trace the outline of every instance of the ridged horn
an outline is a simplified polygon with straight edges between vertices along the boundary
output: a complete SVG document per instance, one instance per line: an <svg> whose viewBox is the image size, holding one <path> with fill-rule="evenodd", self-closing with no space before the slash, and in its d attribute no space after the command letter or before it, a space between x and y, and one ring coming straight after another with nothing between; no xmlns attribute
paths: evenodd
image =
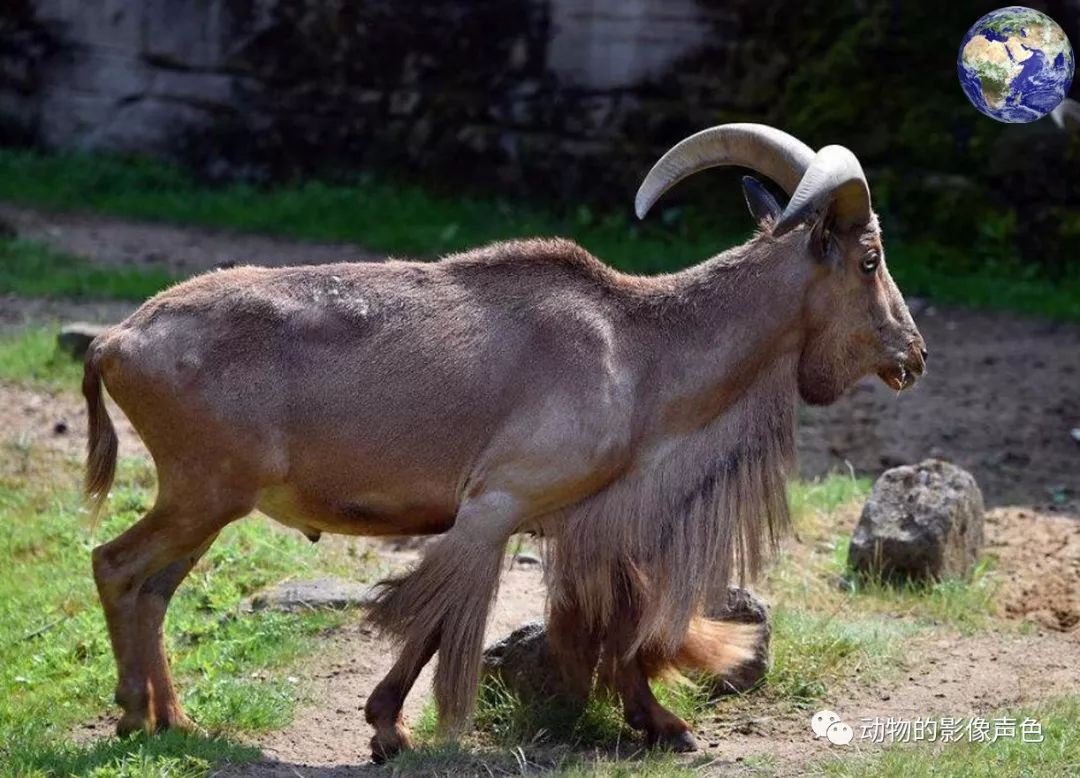
<svg viewBox="0 0 1080 778"><path fill-rule="evenodd" d="M791 135L769 126L751 123L732 123L709 128L686 138L671 148L656 162L640 186L635 199L635 208L638 218L642 218L663 193L686 177L711 167L733 165L749 168L773 180L789 195L795 192L815 156L813 150Z"/></svg>
<svg viewBox="0 0 1080 778"><path fill-rule="evenodd" d="M869 189L862 167L853 153L843 146L831 145L822 148L813 158L784 211L772 230L773 236L780 237L804 222L822 213L831 206L838 227L844 228L867 223L872 216Z"/></svg>

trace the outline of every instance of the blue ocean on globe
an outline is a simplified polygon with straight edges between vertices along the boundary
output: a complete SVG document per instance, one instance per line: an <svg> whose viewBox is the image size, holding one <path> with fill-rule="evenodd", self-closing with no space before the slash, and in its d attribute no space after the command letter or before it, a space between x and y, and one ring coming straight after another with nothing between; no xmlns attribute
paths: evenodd
<svg viewBox="0 0 1080 778"><path fill-rule="evenodd" d="M1030 122L1044 117L1064 99L1071 85L1075 67L1074 51L1062 28L1047 15L1027 7L1013 6L993 11L980 18L963 37L957 62L958 76L965 95L980 112L999 121L1010 123Z"/></svg>

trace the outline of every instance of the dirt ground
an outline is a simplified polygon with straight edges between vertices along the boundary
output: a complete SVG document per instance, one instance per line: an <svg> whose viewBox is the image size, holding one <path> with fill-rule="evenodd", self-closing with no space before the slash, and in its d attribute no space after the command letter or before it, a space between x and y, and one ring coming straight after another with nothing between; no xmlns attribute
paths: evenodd
<svg viewBox="0 0 1080 778"><path fill-rule="evenodd" d="M869 716L970 715L1080 689L1080 446L1071 433L1080 423L1080 328L1002 315L940 308L916 301L913 308L930 350L929 373L916 390L898 397L875 380L865 381L830 409L805 409L800 415L799 452L802 473L815 475L850 466L857 474L875 476L887 467L933 456L951 460L974 473L987 498L987 551L997 559L1002 614L1034 623L1035 632L924 635L911 640L899 675L871 685L854 678L821 704L839 711L849 723ZM390 650L359 623L342 629L310 670L312 705L302 707L291 726L257 739L268 759L227 775L336 778L365 773L369 732L361 713L366 696L390 664ZM102 262L163 264L185 274L237 259L266 265L371 257L356 247L302 243L264 237L38 212L0 205L0 217L22 234ZM747 721L712 721L699 733L717 773L746 772L745 760L768 755L777 774L798 775L809 758L828 758L829 746L808 736L809 726L801 715L764 713ZM85 445L85 410L77 393L34 391L0 381L0 437L6 447L42 446L80 457ZM118 320L133 307L120 304L30 300L0 296L0 329L29 320ZM488 634L496 638L543 612L543 589L537 568L519 568L507 571ZM144 453L135 433L114 407L123 456ZM408 702L406 713L415 721L430 677L430 668ZM416 558L416 550L381 548L405 565Z"/></svg>
<svg viewBox="0 0 1080 778"><path fill-rule="evenodd" d="M985 715L999 708L1032 703L1064 693L1080 691L1080 642L1075 635L1046 631L1031 635L990 633L973 635L943 634L916 638L906 647L902 667L886 680L868 683L855 677L830 693L817 707L838 711L853 726L865 719ZM339 778L346 775L387 774L368 761L370 730L364 722L362 709L367 695L390 665L387 647L359 623L340 632L312 672L310 695L315 702L301 709L290 727L258 738L266 758L254 764L227 769L222 775L247 778ZM805 776L807 764L851 754L810 736L809 711L802 713L763 707L759 712L737 719L718 718L700 725L696 733L703 753L712 760L704 775L753 774L753 760L769 759L771 775ZM543 594L538 570L513 570L505 575L488 636L498 637L542 612ZM427 668L405 708L406 719L415 723L432 672ZM631 753L641 745L623 744L624 753Z"/></svg>
<svg viewBox="0 0 1080 778"><path fill-rule="evenodd" d="M152 265L164 268L179 276L193 274L227 264L250 264L272 266L370 260L377 258L372 252L349 243L287 241L268 236L202 228L182 227L161 223L135 222L94 215L62 214L0 203L0 224L5 224L20 237L47 243L57 249L107 265L120 266Z"/></svg>

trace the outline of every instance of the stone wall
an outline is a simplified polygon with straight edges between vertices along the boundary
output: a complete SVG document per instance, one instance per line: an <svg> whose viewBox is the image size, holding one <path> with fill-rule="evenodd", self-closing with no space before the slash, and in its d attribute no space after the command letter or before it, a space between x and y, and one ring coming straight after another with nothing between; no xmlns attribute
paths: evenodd
<svg viewBox="0 0 1080 778"><path fill-rule="evenodd" d="M0 137L30 139L48 148L151 152L182 158L210 178L267 179L385 165L487 186L568 195L603 185L622 160L643 158L684 128L657 133L657 86L687 56L735 36L738 26L737 4L681 0L335 0L14 0L0 12L0 63L19 78L0 79ZM5 44L20 57L4 60ZM693 127L689 117L675 123Z"/></svg>
<svg viewBox="0 0 1080 778"><path fill-rule="evenodd" d="M627 0L6 0L0 4L0 142L33 142L46 147L152 152L182 160L208 179L266 181L388 168L453 188L493 189L555 201L608 200L622 204L658 152L691 131L723 121L753 120L777 122L815 146L843 139L868 167L892 172L877 179L878 192L891 185L894 203L926 203L931 216L942 211L933 199L907 196L942 174L969 174L977 155L1006 135L1026 142L1018 131L981 120L962 99L954 80L954 48L965 27L987 9L973 0L943 6L932 0ZM1076 39L1080 34L1080 0L1032 3L1051 12ZM905 221L915 230L930 218L913 205ZM677 194L707 192L696 181Z"/></svg>

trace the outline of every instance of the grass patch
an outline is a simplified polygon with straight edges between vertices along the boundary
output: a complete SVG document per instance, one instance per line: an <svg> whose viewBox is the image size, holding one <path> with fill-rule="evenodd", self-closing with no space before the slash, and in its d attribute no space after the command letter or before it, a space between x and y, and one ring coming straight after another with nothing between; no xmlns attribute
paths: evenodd
<svg viewBox="0 0 1080 778"><path fill-rule="evenodd" d="M68 737L74 724L111 710L116 671L90 571L90 548L132 524L153 502L153 475L148 462L123 460L112 494L109 515L97 537L91 536L75 485L80 475L76 463L31 452L29 471L0 475L0 555L6 560L0 571L0 709L0 775L52 775L91 774L104 778L133 775L204 776L219 761L251 759L257 752L232 740L238 734L283 726L290 720L299 692L287 675L288 665L316 647L319 634L341 621L341 614L283 614L260 612L239 617L238 606L248 594L274 581L323 569L327 564L306 541L273 531L267 521L248 520L229 526L176 595L168 616L167 631L174 672L187 710L213 737L107 740L88 746L75 745Z"/></svg>
<svg viewBox="0 0 1080 778"><path fill-rule="evenodd" d="M0 334L0 380L20 382L51 389L64 388L76 391L81 383L83 366L81 362L59 351L56 344L57 327L26 326L8 334Z"/></svg>
<svg viewBox="0 0 1080 778"><path fill-rule="evenodd" d="M583 710L557 697L537 699L524 699L498 678L489 676L483 680L478 696L473 730L468 741L480 748L509 748L524 744L563 744L577 748L604 746L626 739L636 742L636 736L625 726L617 699L602 693L592 694ZM429 700L413 728L414 733L424 744L433 745L437 742L437 712L433 700Z"/></svg>
<svg viewBox="0 0 1080 778"><path fill-rule="evenodd" d="M858 507L869 492L870 481L839 474L818 481L793 483L788 490L799 543L784 551L765 579L765 587L774 602L792 604L810 613L825 614L855 613L905 619L923 626L945 625L967 634L995 625L996 597L999 583L989 559L980 560L967 580L950 579L929 583L912 582L897 583L855 575L848 568L848 552L851 536L858 517Z"/></svg>
<svg viewBox="0 0 1080 778"><path fill-rule="evenodd" d="M309 239L353 241L376 251L399 256L432 257L500 239L538 235L562 235L576 240L605 261L625 271L637 273L669 272L685 267L744 240L750 233L750 220L740 213L718 214L691 208L667 208L644 223L635 221L628 210L599 214L584 205L561 213L502 198L435 194L421 188L363 176L351 184L329 184L315 181L266 189L243 185L212 187L201 185L179 169L148 159L80 154L45 155L23 150L0 149L0 199L62 209L87 209L135 219L160 220L277 234ZM1054 281L1034 275L1029 267L1016 263L969 271L957 252L926 244L890 244L890 267L907 295L926 295L945 302L1080 321L1080 275L1073 273ZM155 284L144 278L123 281L94 280L90 287L114 283L126 294ZM78 289L84 282L64 281Z"/></svg>
<svg viewBox="0 0 1080 778"><path fill-rule="evenodd" d="M587 753L574 752L565 747L539 747L528 745L507 749L499 749L451 744L420 745L416 750L404 752L393 760L393 775L518 775L541 774L571 778L687 778L700 775L702 767L712 759L705 756L690 760L682 759L669 753L648 751L635 744Z"/></svg>
<svg viewBox="0 0 1080 778"><path fill-rule="evenodd" d="M50 248L37 242L19 239L0 239L0 293L12 293L24 296L58 296L74 298L103 298L142 301L178 280L165 270L156 268L135 268L102 266Z"/></svg>
<svg viewBox="0 0 1080 778"><path fill-rule="evenodd" d="M1065 321L1080 322L1080 274L1067 275L1057 281L1048 280L1033 273L1034 267L1001 267L969 272L956 272L949 270L953 254L934 247L904 244L893 246L886 246L889 254L889 268L899 286L907 296L924 296L941 302L998 311L1014 312Z"/></svg>
<svg viewBox="0 0 1080 778"><path fill-rule="evenodd" d="M852 597L872 604L872 609L928 623L949 625L967 635L988 627L996 611L996 596L1000 583L994 574L993 565L987 557L978 561L968 579L946 579L934 582L889 582L877 577L869 577L852 574L847 568L847 554L851 537L844 535L836 538L833 569L837 570Z"/></svg>
<svg viewBox="0 0 1080 778"><path fill-rule="evenodd" d="M905 637L916 631L911 625L896 621L870 617L854 619L833 614L819 614L796 609L790 606L774 607L773 618L772 664L766 677L766 690L770 696L801 708L825 696L834 684L856 676L865 680L880 678L886 668L894 666Z"/></svg>
<svg viewBox="0 0 1080 778"><path fill-rule="evenodd" d="M863 501L869 494L872 484L869 478L833 473L823 478L808 480L796 479L789 482L788 489L788 500L794 526L796 530L805 529L812 531L840 508L858 501Z"/></svg>
<svg viewBox="0 0 1080 778"><path fill-rule="evenodd" d="M1018 726L1016 738L1000 738L991 743L958 742L892 746L873 756L861 759L846 756L824 763L820 768L825 774L837 778L930 778L938 776L954 776L958 778L995 778L999 776L1063 776L1080 774L1080 739L1075 735L1080 728L1080 697L1075 695L1046 702L1035 707L1007 711L1003 713L1019 722L1030 716L1041 723L1044 740L1039 743L1024 743Z"/></svg>
<svg viewBox="0 0 1080 778"><path fill-rule="evenodd" d="M0 768L0 774L28 778L40 776L91 776L97 778L203 778L213 773L215 767L228 763L239 764L256 760L260 755L259 750L224 738L170 732L154 737L140 735L124 740L112 738L87 746L58 742L41 746L35 743L33 758Z"/></svg>
<svg viewBox="0 0 1080 778"><path fill-rule="evenodd" d="M202 186L181 170L150 159L73 153L48 156L29 151L0 148L0 199L54 208L91 210L137 219L160 220L283 235L305 239L354 241L375 251L402 256L432 257L500 239L538 235L563 235L577 239L606 260L630 272L664 272L696 262L750 235L750 219L718 225L716 217L685 210L669 210L666 220L654 219L649 223L632 222L630 213L597 214L584 205L563 215L502 198L437 195L418 187L362 176L354 184L331 184L315 181L266 189L243 185L216 187Z"/></svg>

